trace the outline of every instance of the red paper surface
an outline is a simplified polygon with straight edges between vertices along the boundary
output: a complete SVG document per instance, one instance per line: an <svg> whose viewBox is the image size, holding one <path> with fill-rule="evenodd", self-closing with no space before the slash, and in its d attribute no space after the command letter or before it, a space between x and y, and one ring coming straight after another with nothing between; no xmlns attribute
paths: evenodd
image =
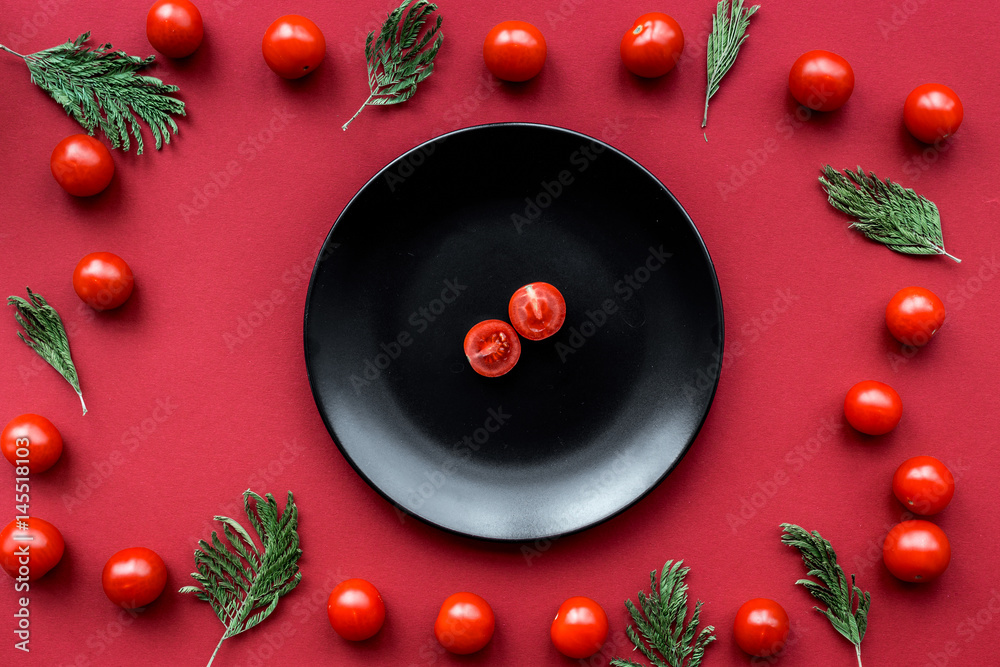
<svg viewBox="0 0 1000 667"><path fill-rule="evenodd" d="M294 492L301 509L303 582L261 627L224 643L216 665L571 665L549 643L548 625L563 598L586 594L603 604L613 623L608 653L628 655L623 600L647 584L647 573L672 557L691 565L691 596L704 600L703 620L719 629L703 665L747 665L730 627L739 604L757 595L780 600L792 619L794 639L778 663L788 667L854 665L854 652L793 583L804 572L797 554L778 541L782 520L820 530L874 598L863 653L867 665L991 665L1000 662L997 504L996 315L1000 292L997 107L998 21L992 2L845 0L837 4L770 0L753 19L747 44L711 105L707 144L700 129L705 83L704 47L714 2L683 0L666 5L588 0L443 3L445 41L432 76L406 105L364 111L345 134L339 127L367 96L362 44L393 2L202 2L206 41L189 60L160 59L151 73L179 86L190 110L171 146L139 156L114 151L117 173L108 192L78 200L61 191L48 172L51 148L79 128L29 78L23 62L0 52L1 295L22 294L28 284L57 306L67 326L90 413L83 418L71 388L18 341L10 308L0 331L0 423L26 411L45 414L61 429L67 448L56 468L31 480L31 512L60 526L68 547L60 566L30 589L31 654L14 650L14 587L0 579L0 663L47 665L203 665L223 630L206 604L171 591L189 583L194 542L209 535L213 514L242 515L236 504L243 490ZM546 122L606 139L647 167L671 189L699 227L716 264L725 304L727 361L712 411L695 445L670 477L638 505L600 527L549 543L503 546L454 537L400 515L349 468L322 425L306 381L301 328L306 283L320 243L344 204L377 170L413 145L453 128L498 121ZM847 229L846 218L829 207L815 178L824 163L864 167L916 189L940 206L948 250L965 261L899 256ZM903 510L890 494L890 476L902 459L930 453L949 463L959 482L952 506L934 519L952 539L954 561L939 582L919 587L896 582L881 563L880 541ZM152 53L143 31L147 2L8 1L0 21L0 41L20 52L41 50L87 30L134 55ZM797 56L813 48L833 49L853 63L858 88L843 110L801 122L787 90L787 71ZM618 40L638 14L666 10L684 27L688 48L678 69L659 81L637 81L619 63ZM100 570L112 552L137 544L155 549L169 566L169 593L134 618L109 604L101 591ZM509 18L529 19L545 32L550 56L540 77L522 86L499 85L483 68L480 41L493 24ZM329 50L319 70L296 83L281 80L265 67L258 44L271 20L292 10L310 16L325 33ZM497 615L497 634L482 654L462 659L443 654L430 631L441 600L458 590L472 590L489 599ZM907 136L900 113L907 92L922 82L947 82L965 102L966 123L941 150L926 149ZM883 308L896 289L915 283L930 288L945 300L949 319L931 345L906 358L884 328ZM365 644L348 644L329 628L324 603L334 584L351 575L373 580L388 603L388 620L381 634ZM136 291L122 310L95 315L74 296L70 275L79 258L92 251L115 251L136 271ZM843 421L841 403L848 387L863 378L889 381L902 395L906 413L895 432L875 440L854 434ZM13 471L0 470L0 494L13 514Z"/></svg>

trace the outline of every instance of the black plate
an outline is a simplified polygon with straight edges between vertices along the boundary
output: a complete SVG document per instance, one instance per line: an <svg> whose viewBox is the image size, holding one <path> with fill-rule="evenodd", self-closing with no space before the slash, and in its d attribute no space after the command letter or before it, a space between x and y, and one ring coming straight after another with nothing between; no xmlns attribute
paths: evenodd
<svg viewBox="0 0 1000 667"><path fill-rule="evenodd" d="M573 532L606 520L641 498L665 477L694 440L714 397L723 345L723 312L717 277L703 241L684 209L655 177L626 155L585 135L554 127L528 124L499 124L458 130L412 149L370 180L346 207L331 230L314 270L305 309L305 356L314 397L331 435L349 462L369 484L398 507L436 526L465 535L498 540L528 540ZM524 341L518 366L501 378L486 379L473 372L463 354L463 339L470 326L486 318L506 319L508 299L517 288L531 281L551 282L563 292L569 307L565 325L555 336L540 342Z"/></svg>

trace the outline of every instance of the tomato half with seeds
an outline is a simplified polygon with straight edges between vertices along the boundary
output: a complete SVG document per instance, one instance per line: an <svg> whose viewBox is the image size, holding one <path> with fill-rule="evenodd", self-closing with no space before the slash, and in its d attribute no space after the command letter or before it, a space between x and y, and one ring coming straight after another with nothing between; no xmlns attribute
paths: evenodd
<svg viewBox="0 0 1000 667"><path fill-rule="evenodd" d="M916 583L926 583L939 577L947 568L951 559L951 549L949 540L942 529L936 525L924 520L912 520L898 523L887 535L883 547L883 559L890 572L900 580Z"/></svg>
<svg viewBox="0 0 1000 667"><path fill-rule="evenodd" d="M0 566L12 577L20 579L26 577L28 581L34 581L45 575L59 563L65 551L65 543L61 534L55 526L48 522L35 517L11 521L0 533ZM22 555L27 544L27 555Z"/></svg>
<svg viewBox="0 0 1000 667"><path fill-rule="evenodd" d="M550 638L559 652L568 657L578 659L588 658L601 650L607 638L608 632L608 617L599 603L587 597L577 596L568 599L560 606L550 628Z"/></svg>
<svg viewBox="0 0 1000 667"><path fill-rule="evenodd" d="M911 91L904 103L904 123L909 132L921 142L932 144L947 138L957 131L964 118L964 108L960 99L952 89L942 84L924 84Z"/></svg>
<svg viewBox="0 0 1000 667"><path fill-rule="evenodd" d="M165 588L167 576L165 563L157 553L145 547L134 547L121 550L113 555L107 562L102 573L102 587L109 600L124 609L134 609L147 606L158 598Z"/></svg>
<svg viewBox="0 0 1000 667"><path fill-rule="evenodd" d="M86 304L99 311L113 309L121 306L131 295L134 285L134 276L130 267L121 257L109 252L96 252L87 255L81 259L74 271L72 280L74 289L78 295Z"/></svg>
<svg viewBox="0 0 1000 667"><path fill-rule="evenodd" d="M557 333L565 321L566 313L566 302L559 290L549 283L537 282L520 287L513 295L509 303L508 312L511 323L517 332L526 339L535 341L545 339Z"/></svg>
<svg viewBox="0 0 1000 667"><path fill-rule="evenodd" d="M920 287L906 287L895 294L886 307L885 316L887 327L895 339L906 345L920 347L927 344L944 323L946 314L943 302L930 290Z"/></svg>
<svg viewBox="0 0 1000 667"><path fill-rule="evenodd" d="M94 137L83 134L76 134L65 138L56 145L50 157L50 169L54 178L65 191L74 196L85 197L96 195L106 189L114 176L115 168L114 161L107 147Z"/></svg>
<svg viewBox="0 0 1000 667"><path fill-rule="evenodd" d="M793 96L800 104L816 111L827 112L835 110L844 105L852 95L855 84L855 76L852 68L846 59L832 52L821 50L813 50L802 55L794 63L789 74L789 87Z"/></svg>
<svg viewBox="0 0 1000 667"><path fill-rule="evenodd" d="M298 15L286 15L277 19L267 28L262 41L262 52L266 63L270 69L280 76L287 79L298 79L310 73L317 68L325 56L326 44L324 34L313 21Z"/></svg>
<svg viewBox="0 0 1000 667"><path fill-rule="evenodd" d="M852 427L861 432L870 435L882 435L893 430L901 419L902 411L902 402L898 393L887 384L876 381L863 381L856 384L848 391L844 404L845 416Z"/></svg>
<svg viewBox="0 0 1000 667"><path fill-rule="evenodd" d="M955 490L955 480L953 475L944 463L932 456L917 456L904 461L895 472L892 482L892 489L896 498L914 513L927 516L936 514L943 510L952 500Z"/></svg>
<svg viewBox="0 0 1000 667"><path fill-rule="evenodd" d="M334 588L328 599L328 616L332 627L342 637L350 641L364 641L374 636L382 628L386 614L386 608L381 596L376 588L366 580L355 578L343 581Z"/></svg>
<svg viewBox="0 0 1000 667"><path fill-rule="evenodd" d="M202 43L204 32L202 15L196 6L189 0L157 0L150 9L147 15L146 27L147 37L152 47L165 56L173 58L183 58L193 53Z"/></svg>
<svg viewBox="0 0 1000 667"><path fill-rule="evenodd" d="M32 474L44 472L53 466L59 459L63 450L63 440L59 431L48 419L40 415L27 413L14 418L5 427L0 435L0 447L4 456L12 465L19 466L18 461L27 461L28 470Z"/></svg>
<svg viewBox="0 0 1000 667"><path fill-rule="evenodd" d="M547 57L547 45L541 32L535 25L522 21L504 21L492 28L487 35L483 47L483 55L486 66L494 76L502 80L512 82L522 82L531 79L541 71Z"/></svg>
<svg viewBox="0 0 1000 667"><path fill-rule="evenodd" d="M763 657L773 656L784 648L790 630L789 619L783 607L772 599L758 598L745 602L737 612L734 624L734 638L741 649L752 656Z"/></svg>
<svg viewBox="0 0 1000 667"><path fill-rule="evenodd" d="M684 48L684 38L682 30L676 20L664 13L652 12L640 16L622 39L620 46L621 58L627 69L635 75L646 78L654 78L662 76L672 70L679 60Z"/></svg>
<svg viewBox="0 0 1000 667"><path fill-rule="evenodd" d="M464 338L464 348L465 354L472 368L479 374L486 377L496 377L506 374L516 365L521 353L521 343L516 331L506 322L499 320L485 320L473 326Z"/></svg>
<svg viewBox="0 0 1000 667"><path fill-rule="evenodd" d="M492 609L485 599L475 594L467 592L460 592L450 596L444 601L434 625L434 633L440 645L453 654L466 655L477 652L486 646L492 638L495 628L495 617Z"/></svg>

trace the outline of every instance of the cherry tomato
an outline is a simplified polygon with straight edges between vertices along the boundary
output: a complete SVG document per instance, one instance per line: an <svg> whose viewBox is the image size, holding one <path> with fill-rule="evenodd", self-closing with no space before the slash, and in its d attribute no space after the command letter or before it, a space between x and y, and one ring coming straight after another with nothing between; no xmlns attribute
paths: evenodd
<svg viewBox="0 0 1000 667"><path fill-rule="evenodd" d="M776 654L784 648L789 632L789 618L781 605L771 599L757 598L745 602L737 612L734 624L734 635L736 642L742 650L753 656L768 657Z"/></svg>
<svg viewBox="0 0 1000 667"><path fill-rule="evenodd" d="M270 69L280 76L287 79L298 79L315 70L324 58L326 47L324 35L312 20L296 15L286 15L277 19L269 26L264 35L262 45L263 56Z"/></svg>
<svg viewBox="0 0 1000 667"><path fill-rule="evenodd" d="M477 373L486 377L498 377L508 372L517 364L521 351L521 344L518 335L510 325L500 320L485 320L473 326L464 338L464 351L472 367Z"/></svg>
<svg viewBox="0 0 1000 667"><path fill-rule="evenodd" d="M940 84L924 84L914 89L907 97L904 104L904 123L909 132L917 139L925 143L932 144L947 138L956 132L961 124L964 116L964 109L961 101L955 92L947 86Z"/></svg>
<svg viewBox="0 0 1000 667"><path fill-rule="evenodd" d="M0 445L4 456L12 465L21 466L26 465L17 461L27 461L28 470L32 474L44 472L53 466L60 457L63 449L63 441L60 433L49 419L39 415L28 413L14 418L5 427L0 435Z"/></svg>
<svg viewBox="0 0 1000 667"><path fill-rule="evenodd" d="M354 578L343 581L334 588L328 599L328 615L332 627L343 638L352 641L361 641L369 639L379 632L384 623L386 612L384 603L377 589L366 580Z"/></svg>
<svg viewBox="0 0 1000 667"><path fill-rule="evenodd" d="M551 640L560 653L570 658L583 659L591 656L598 652L605 643L608 633L608 618L602 607L595 601L586 597L578 596L567 599L559 608L550 628Z"/></svg>
<svg viewBox="0 0 1000 667"><path fill-rule="evenodd" d="M883 546L883 559L890 572L899 579L910 582L925 583L939 577L948 567L951 557L951 549L949 541L943 530L936 525L924 520L910 520L898 524L888 533Z"/></svg>
<svg viewBox="0 0 1000 667"><path fill-rule="evenodd" d="M845 104L854 92L855 77L852 67L844 58L832 52L821 50L812 50L797 58L790 71L789 78L790 91L797 102L813 110L825 112L836 110Z"/></svg>
<svg viewBox="0 0 1000 667"><path fill-rule="evenodd" d="M521 21L505 21L494 26L487 35L483 48L483 54L486 66L495 77L510 82L522 82L531 79L540 72L546 60L547 48L545 40L540 30L532 24Z"/></svg>
<svg viewBox="0 0 1000 667"><path fill-rule="evenodd" d="M921 287L907 287L897 292L887 304L885 315L887 325L893 337L903 344L918 347L926 345L945 321L945 307L941 300L931 291Z"/></svg>
<svg viewBox="0 0 1000 667"><path fill-rule="evenodd" d="M902 414L902 402L897 392L889 385L876 381L863 381L856 384L848 391L844 405L845 416L852 427L861 432L870 435L881 435L887 433L897 426Z"/></svg>
<svg viewBox="0 0 1000 667"><path fill-rule="evenodd" d="M99 311L113 309L122 305L132 293L134 284L134 276L128 264L115 254L106 252L89 253L79 261L73 275L73 287L77 294L86 304Z"/></svg>
<svg viewBox="0 0 1000 667"><path fill-rule="evenodd" d="M916 456L905 461L900 465L893 476L892 489L897 499L913 512L922 515L934 515L941 511L950 503L955 491L955 480L950 470L937 458L930 456Z"/></svg>
<svg viewBox="0 0 1000 667"><path fill-rule="evenodd" d="M550 284L542 282L536 282L521 287L513 295L509 303L509 317L518 334L529 340L541 340L555 334L564 323L566 314L566 302L559 290Z"/></svg>
<svg viewBox="0 0 1000 667"><path fill-rule="evenodd" d="M159 597L165 588L167 576L166 566L160 556L150 549L142 547L133 547L116 552L107 562L102 572L102 584L104 592L111 602L125 609L134 609L147 606Z"/></svg>
<svg viewBox="0 0 1000 667"><path fill-rule="evenodd" d="M481 597L473 593L461 592L450 596L444 601L434 625L435 636L442 647L455 654L466 655L479 651L486 646L492 638L495 627L495 619L492 607Z"/></svg>
<svg viewBox="0 0 1000 667"><path fill-rule="evenodd" d="M115 171L114 161L108 149L99 141L93 137L82 134L75 134L65 138L56 145L50 158L50 168L53 176L60 186L71 195L83 197L96 195L106 189L110 183Z"/></svg>
<svg viewBox="0 0 1000 667"><path fill-rule="evenodd" d="M34 517L19 520L27 525L26 529L18 526L18 518L10 522L0 533L0 565L11 577L18 578L26 575L29 581L37 580L57 565L63 556L65 545L62 535L51 523ZM19 555L26 546L28 550L28 556Z"/></svg>
<svg viewBox="0 0 1000 667"><path fill-rule="evenodd" d="M648 78L660 77L672 70L681 56L684 46L684 36L679 24L669 15L659 12L652 12L640 16L622 38L620 50L622 60L628 70L638 76Z"/></svg>
<svg viewBox="0 0 1000 667"><path fill-rule="evenodd" d="M146 22L146 34L151 45L160 53L170 58L181 58L192 54L202 43L204 31L201 13L195 5L188 0L157 0L148 11Z"/></svg>

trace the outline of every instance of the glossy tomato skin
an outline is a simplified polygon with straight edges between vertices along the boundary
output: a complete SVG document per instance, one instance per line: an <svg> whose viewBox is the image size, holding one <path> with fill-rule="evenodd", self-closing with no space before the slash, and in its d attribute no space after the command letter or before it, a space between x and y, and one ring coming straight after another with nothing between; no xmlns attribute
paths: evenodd
<svg viewBox="0 0 1000 667"><path fill-rule="evenodd" d="M492 74L502 80L512 82L523 82L535 77L541 70L545 62L547 54L547 46L541 31L532 24L521 21L504 21L492 28L484 41L483 52L485 64Z"/></svg>
<svg viewBox="0 0 1000 667"><path fill-rule="evenodd" d="M565 321L566 313L566 302L560 291L549 283L537 282L522 286L513 294L509 303L508 312L510 320L517 333L529 340L535 341L545 339L557 333Z"/></svg>
<svg viewBox="0 0 1000 667"><path fill-rule="evenodd" d="M576 596L568 599L560 606L550 628L550 637L557 650L565 656L576 659L588 658L598 652L605 643L608 633L608 618L602 607L591 598Z"/></svg>
<svg viewBox="0 0 1000 667"><path fill-rule="evenodd" d="M203 20L200 11L190 0L158 0L151 7L147 15L146 26L147 37L152 47L165 56L173 58L181 58L192 54L202 43L204 32Z"/></svg>
<svg viewBox="0 0 1000 667"><path fill-rule="evenodd" d="M59 459L63 450L63 440L59 431L48 419L40 415L28 413L14 418L5 427L0 435L0 446L4 456L12 465L22 466L18 461L28 460L27 466L30 474L41 473L51 468Z"/></svg>
<svg viewBox="0 0 1000 667"><path fill-rule="evenodd" d="M883 546L883 559L891 574L904 581L918 583L926 583L939 577L947 568L951 559L951 550L950 543L943 530L936 525L924 520L910 520L898 524L888 533Z"/></svg>
<svg viewBox="0 0 1000 667"><path fill-rule="evenodd" d="M960 99L952 89L942 84L924 84L912 90L904 102L904 123L910 133L921 142L932 144L945 139L957 131L964 118L964 108Z"/></svg>
<svg viewBox="0 0 1000 667"><path fill-rule="evenodd" d="M11 521L0 533L0 565L11 577L18 578L27 575L29 581L35 581L47 573L59 563L65 550L65 543L61 534L51 523L35 517L30 517L22 521L27 523L27 530L20 529L17 524L18 520ZM29 545L29 554L26 558L18 553L26 544ZM26 536L30 536L31 540L20 540L13 538Z"/></svg>
<svg viewBox="0 0 1000 667"><path fill-rule="evenodd" d="M328 599L328 616L332 627L343 638L350 641L364 641L378 633L384 623L386 612L383 600L377 589L369 581L355 578L343 581L334 588Z"/></svg>
<svg viewBox="0 0 1000 667"><path fill-rule="evenodd" d="M272 23L265 32L262 43L262 55L270 69L280 76L287 79L298 79L314 71L325 57L326 43L322 31L309 19L296 15L287 15L279 18Z"/></svg>
<svg viewBox="0 0 1000 667"><path fill-rule="evenodd" d="M895 339L906 345L920 347L927 344L944 323L946 314L943 302L931 291L921 287L907 287L897 292L887 304L885 315L887 327Z"/></svg>
<svg viewBox="0 0 1000 667"><path fill-rule="evenodd" d="M623 63L629 71L638 76L646 78L654 78L662 76L672 70L680 58L684 47L684 37L680 25L669 15L659 12L652 12L640 16L622 38L620 52Z"/></svg>
<svg viewBox="0 0 1000 667"><path fill-rule="evenodd" d="M852 68L846 59L832 52L821 50L813 50L802 55L794 62L789 75L789 88L796 101L812 110L826 112L836 110L845 104L852 95L855 84L855 76Z"/></svg>
<svg viewBox="0 0 1000 667"><path fill-rule="evenodd" d="M506 374L516 365L521 353L521 343L516 331L506 322L499 320L485 320L473 326L467 334L464 341L464 352L472 368L479 374L486 377L496 377Z"/></svg>
<svg viewBox="0 0 1000 667"><path fill-rule="evenodd" d="M845 416L853 428L868 435L881 435L889 432L895 428L902 416L902 402L897 392L887 384L876 381L863 381L854 385L847 394L844 405Z"/></svg>
<svg viewBox="0 0 1000 667"><path fill-rule="evenodd" d="M115 169L113 158L105 145L93 137L83 134L77 134L65 138L56 145L50 158L50 168L53 176L60 186L71 195L82 197L93 196L103 191L110 183L114 175Z"/></svg>
<svg viewBox="0 0 1000 667"><path fill-rule="evenodd" d="M765 657L773 656L782 650L786 643L790 628L788 615L781 605L771 599L757 598L748 601L741 606L736 615L734 623L734 638L741 649L752 656Z"/></svg>
<svg viewBox="0 0 1000 667"><path fill-rule="evenodd" d="M73 286L77 294L86 304L99 311L113 309L121 306L131 295L134 285L134 276L128 264L117 255L106 252L89 253L79 261L73 275Z"/></svg>
<svg viewBox="0 0 1000 667"><path fill-rule="evenodd" d="M940 460L931 456L917 456L904 461L895 472L892 481L892 489L896 498L912 512L926 516L937 514L945 508L953 498L955 490L955 482L953 474Z"/></svg>
<svg viewBox="0 0 1000 667"><path fill-rule="evenodd" d="M495 628L495 617L492 608L482 597L472 593L460 592L450 596L444 601L434 625L435 636L442 647L454 654L465 655L477 652L486 646L492 638Z"/></svg>
<svg viewBox="0 0 1000 667"><path fill-rule="evenodd" d="M116 552L107 562L102 572L102 584L104 592L111 602L125 609L134 609L147 606L158 598L165 588L167 576L165 563L156 552L144 547L133 547Z"/></svg>

